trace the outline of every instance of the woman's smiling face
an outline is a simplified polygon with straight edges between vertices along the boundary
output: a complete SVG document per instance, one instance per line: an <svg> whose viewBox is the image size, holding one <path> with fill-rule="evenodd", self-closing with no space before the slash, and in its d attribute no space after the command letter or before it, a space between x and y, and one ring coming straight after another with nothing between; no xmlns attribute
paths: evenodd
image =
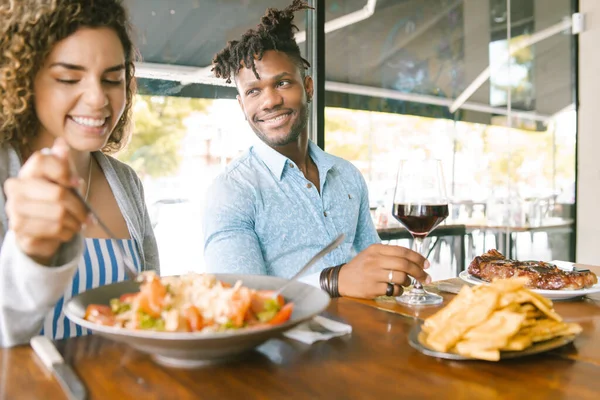
<svg viewBox="0 0 600 400"><path fill-rule="evenodd" d="M55 45L34 80L34 106L40 125L37 139L42 147L50 147L56 137L62 137L75 149L81 151L95 151L104 147L123 113L126 103L126 90L125 53L121 42L116 32L109 28L82 28Z"/></svg>

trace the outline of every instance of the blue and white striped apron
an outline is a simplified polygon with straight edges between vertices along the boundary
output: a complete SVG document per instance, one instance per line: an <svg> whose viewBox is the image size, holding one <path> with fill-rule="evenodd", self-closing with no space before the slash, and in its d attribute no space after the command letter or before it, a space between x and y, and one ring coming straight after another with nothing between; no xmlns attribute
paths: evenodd
<svg viewBox="0 0 600 400"><path fill-rule="evenodd" d="M114 239L106 239L86 238L84 254L72 281L67 287L63 296L45 318L41 334L56 340L88 334L88 330L73 323L63 314L63 307L69 299L86 290L125 280L126 276L125 267L121 253L122 248L114 249L119 245ZM140 270L140 260L136 245L133 239L122 239L121 241L126 251L126 257L133 262L137 270Z"/></svg>

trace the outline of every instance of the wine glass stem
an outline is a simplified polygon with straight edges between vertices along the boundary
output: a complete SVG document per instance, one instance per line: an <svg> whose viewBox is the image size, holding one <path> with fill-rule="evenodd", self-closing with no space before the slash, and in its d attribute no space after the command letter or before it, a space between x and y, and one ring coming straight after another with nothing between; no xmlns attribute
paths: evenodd
<svg viewBox="0 0 600 400"><path fill-rule="evenodd" d="M424 238L422 237L414 237L413 244L413 250L419 254L423 255L424 256L423 252L423 248ZM415 279L413 287L418 290L423 290L423 286L422 285L419 281Z"/></svg>

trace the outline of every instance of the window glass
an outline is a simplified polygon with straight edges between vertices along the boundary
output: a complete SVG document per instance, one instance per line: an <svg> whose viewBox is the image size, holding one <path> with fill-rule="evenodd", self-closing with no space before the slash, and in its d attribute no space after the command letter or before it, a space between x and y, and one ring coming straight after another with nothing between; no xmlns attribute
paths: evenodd
<svg viewBox="0 0 600 400"><path fill-rule="evenodd" d="M568 27L559 25L570 19L571 0L326 0L318 4L325 8L326 24L325 53L325 150L351 161L361 170L368 184L374 219L388 211L399 158L423 155L442 159L447 187L454 203L451 220L475 226L506 226L505 232L515 232L518 226L543 225L554 218L570 219L574 208L576 116L573 100L573 42ZM290 0L225 0L197 1L128 0L143 59L137 66L139 93L135 107L135 133L130 147L117 156L134 167L143 179L149 209L159 245L164 273L171 274L203 269L201 220L202 200L212 179L256 140L235 100L236 88L212 77L210 66L213 55L246 30L255 26L267 7L284 8ZM530 235L516 234L516 257L572 259L570 229L564 233L541 229ZM500 245L500 230L471 229L474 254ZM433 277L451 276L451 244L444 242ZM306 16L297 12L298 40L305 52ZM456 99L469 92L455 111Z"/></svg>

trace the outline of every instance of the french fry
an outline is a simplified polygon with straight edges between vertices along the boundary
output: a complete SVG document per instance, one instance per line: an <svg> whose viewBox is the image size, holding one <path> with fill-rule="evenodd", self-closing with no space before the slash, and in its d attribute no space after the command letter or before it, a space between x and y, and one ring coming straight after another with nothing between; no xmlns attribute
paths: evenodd
<svg viewBox="0 0 600 400"><path fill-rule="evenodd" d="M496 308L498 300L498 293L493 291L481 292L475 293L467 287L464 287L454 299L443 309L426 320L424 325L424 329L427 334L427 345L432 348L438 351L447 351L453 347L468 330L484 322Z"/></svg>
<svg viewBox="0 0 600 400"><path fill-rule="evenodd" d="M505 346L500 349L502 351L521 351L525 349L533 344L531 337L519 333L512 337Z"/></svg>
<svg viewBox="0 0 600 400"><path fill-rule="evenodd" d="M501 310L493 313L487 320L471 329L464 334L463 339L479 341L497 342L499 344L496 348L505 346L508 340L508 339L516 334L519 330L523 322L527 318L524 314L508 311Z"/></svg>
<svg viewBox="0 0 600 400"><path fill-rule="evenodd" d="M500 353L498 349L490 349L486 348L486 343L468 342L458 342L455 348L457 353L468 357L486 360L491 361L498 361L500 358Z"/></svg>

